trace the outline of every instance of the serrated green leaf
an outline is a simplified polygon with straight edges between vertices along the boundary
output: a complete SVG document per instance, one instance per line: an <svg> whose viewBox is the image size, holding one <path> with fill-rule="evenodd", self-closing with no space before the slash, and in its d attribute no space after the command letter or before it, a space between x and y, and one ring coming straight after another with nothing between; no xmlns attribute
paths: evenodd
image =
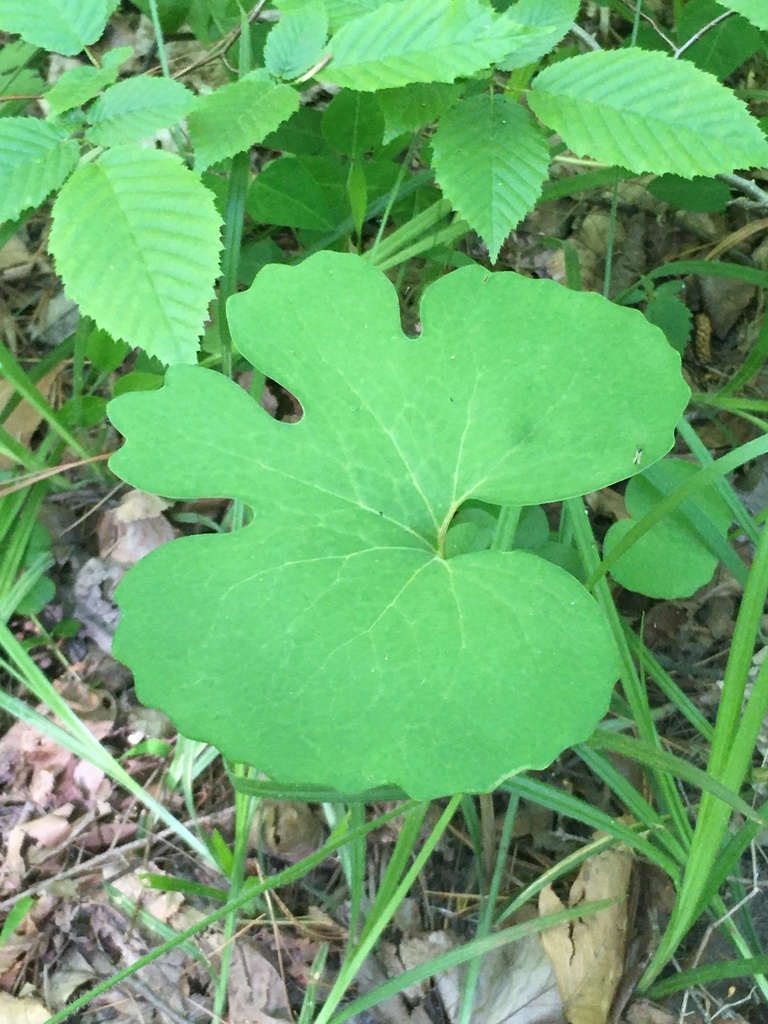
<svg viewBox="0 0 768 1024"><path fill-rule="evenodd" d="M722 81L753 56L763 45L761 35L757 28L740 16L727 17L715 24L711 23L726 14L725 8L714 0L691 0L685 5L676 27L678 40L682 45L698 35L700 37L684 49L683 58L715 76ZM706 25L708 31L700 32Z"/></svg>
<svg viewBox="0 0 768 1024"><path fill-rule="evenodd" d="M340 91L332 100L324 112L321 125L322 134L327 143L339 152L351 157L357 157L381 143L384 129L384 119L376 99L372 94L345 90Z"/></svg>
<svg viewBox="0 0 768 1024"><path fill-rule="evenodd" d="M579 155L588 155L602 162L623 166L634 172L674 173L686 177L714 175L768 162L768 143L743 103L713 77L690 64L656 52L630 49L587 53L550 66L537 76L528 95L529 104L539 118L560 134L570 149Z"/></svg>
<svg viewBox="0 0 768 1024"><path fill-rule="evenodd" d="M299 97L296 91L288 85L264 81L254 72L207 95L198 97L188 119L188 127L195 151L195 169L201 170L243 151L260 142L298 109Z"/></svg>
<svg viewBox="0 0 768 1024"><path fill-rule="evenodd" d="M344 185L339 166L319 157L288 157L271 162L253 182L247 200L247 211L256 223L273 224L292 228L331 232L344 217L346 212Z"/></svg>
<svg viewBox="0 0 768 1024"><path fill-rule="evenodd" d="M731 197L730 189L724 180L714 178L696 177L687 179L674 175L663 175L649 182L647 188L650 194L663 201L682 209L697 212L723 212Z"/></svg>
<svg viewBox="0 0 768 1024"><path fill-rule="evenodd" d="M191 5L189 0L156 0L156 6L162 30L166 35L176 32L185 21ZM134 0L135 4L147 17L151 17L151 7L150 0Z"/></svg>
<svg viewBox="0 0 768 1024"><path fill-rule="evenodd" d="M515 27L516 36L514 44L509 53L498 63L503 70L513 70L535 62L548 53L559 43L569 30L578 13L581 0L547 0L546 4L538 0L519 0L504 16L510 24Z"/></svg>
<svg viewBox="0 0 768 1024"><path fill-rule="evenodd" d="M81 165L65 185L54 204L50 246L68 295L104 330L134 347L139 346L166 363L193 363L218 271L220 219L216 213L212 196L177 156L162 151L124 146L109 150L93 163Z"/></svg>
<svg viewBox="0 0 768 1024"><path fill-rule="evenodd" d="M677 298L662 295L653 297L648 303L645 310L645 315L649 322L659 327L664 333L671 346L679 353L683 353L690 339L692 327L693 315L690 309Z"/></svg>
<svg viewBox="0 0 768 1024"><path fill-rule="evenodd" d="M723 6L740 14L757 27L764 31L768 31L768 9L762 0L726 0Z"/></svg>
<svg viewBox="0 0 768 1024"><path fill-rule="evenodd" d="M302 106L285 122L263 140L263 145L267 148L294 154L308 156L318 155L327 147L321 133L321 124L323 112L315 108Z"/></svg>
<svg viewBox="0 0 768 1024"><path fill-rule="evenodd" d="M688 395L675 353L639 313L611 305L599 296L473 266L456 271L428 288L421 306L422 334L417 341L402 334L397 292L384 276L354 256L323 252L292 268L269 266L227 306L234 342L245 357L298 396L305 414L295 426L274 421L237 384L203 368L172 367L162 391L113 401L109 415L128 441L112 460L114 471L137 487L177 497L233 495L255 508L252 524L237 533L184 538L154 552L127 575L117 593L122 612L114 653L133 667L140 699L169 713L184 734L216 744L231 760L252 763L282 783L321 784L350 793L393 782L420 799L448 792L486 791L514 770L545 765L565 746L590 733L606 707L616 670L613 643L597 605L575 579L529 552L484 551L444 559L445 536L454 514L470 497L498 503L536 503L590 490L631 474L637 444L658 457L669 448Z"/></svg>
<svg viewBox="0 0 768 1024"><path fill-rule="evenodd" d="M493 15L492 11L477 0L432 0L427 5L421 0L401 0L382 4L370 13L345 24L331 40L330 49L333 59L323 71L323 79L361 91L371 91L419 82L451 82L474 73L503 58L512 47L516 29L511 23Z"/></svg>
<svg viewBox="0 0 768 1024"><path fill-rule="evenodd" d="M128 46L106 52L103 59L103 66L99 68L85 65L72 68L61 75L45 96L51 112L55 116L82 105L89 101L105 88L111 85L117 80L120 66L130 58L133 52L132 47Z"/></svg>
<svg viewBox="0 0 768 1024"><path fill-rule="evenodd" d="M112 146L129 142L137 142L150 136L160 129L176 124L189 112L194 101L193 94L178 82L165 78L144 78L129 79L112 86L89 109L88 116L91 126L86 132L87 139L97 146Z"/></svg>
<svg viewBox="0 0 768 1024"><path fill-rule="evenodd" d="M430 124L446 113L462 97L465 87L463 83L415 83L396 89L388 89L377 91L376 96L385 120L385 130L383 139L384 144L403 134L415 131Z"/></svg>
<svg viewBox="0 0 768 1024"><path fill-rule="evenodd" d="M50 192L63 183L79 159L79 147L75 141L67 139L65 133L52 124L35 118L19 117L7 117L0 120L0 222L13 219L25 208L38 206Z"/></svg>
<svg viewBox="0 0 768 1024"><path fill-rule="evenodd" d="M45 92L45 84L37 71L28 65L35 53L37 48L21 40L16 40L0 47L0 95L6 96L12 94L23 96L34 96ZM4 100L0 106L0 116L14 116L22 113L31 101L24 99Z"/></svg>
<svg viewBox="0 0 768 1024"><path fill-rule="evenodd" d="M492 262L496 260L502 244L511 231L534 206L548 172L549 146L540 129L521 106L503 95L487 96L481 95L460 101L442 119L433 138L433 165L438 183L454 208L486 242Z"/></svg>
<svg viewBox="0 0 768 1024"><path fill-rule="evenodd" d="M25 0L0 0L0 29L20 35L26 41L44 49L66 55L77 55L85 46L96 42L103 33L109 16L117 6L119 0L37 0L32 4Z"/></svg>
<svg viewBox="0 0 768 1024"><path fill-rule="evenodd" d="M328 19L323 3L315 2L292 12L286 12L270 31L264 48L264 60L266 68L274 78L291 80L299 77L321 60L328 32Z"/></svg>
<svg viewBox="0 0 768 1024"><path fill-rule="evenodd" d="M324 5L331 29L335 31L348 21L358 18L377 9L381 6L381 0L324 0ZM314 4L318 0L276 0L274 6L287 13L293 13L304 9ZM395 0L395 2L402 2L402 0Z"/></svg>
<svg viewBox="0 0 768 1024"><path fill-rule="evenodd" d="M610 572L616 581L628 589L659 599L688 597L711 580L719 559L686 519L685 512L695 508L707 518L720 536L725 537L733 516L728 505L714 486L709 486L649 530L615 563ZM625 495L628 512L632 518L618 521L607 532L604 543L604 554L608 555L631 528L660 502L660 493L642 474L630 481ZM698 473L699 467L679 459L665 459L652 468L667 492Z"/></svg>

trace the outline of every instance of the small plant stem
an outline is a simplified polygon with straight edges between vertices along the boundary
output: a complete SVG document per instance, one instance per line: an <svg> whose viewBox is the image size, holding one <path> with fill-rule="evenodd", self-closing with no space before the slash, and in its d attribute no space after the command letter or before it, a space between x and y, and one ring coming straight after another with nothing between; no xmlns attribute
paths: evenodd
<svg viewBox="0 0 768 1024"><path fill-rule="evenodd" d="M715 397L730 396L747 384L760 370L768 358L768 311L763 316L759 332L744 362L740 368Z"/></svg>
<svg viewBox="0 0 768 1024"><path fill-rule="evenodd" d="M241 152L232 159L228 190L224 230L224 249L222 261L222 275L220 280L217 317L221 347L221 359L222 373L231 378L233 367L231 334L226 313L226 302L237 289L237 271L239 260L246 197L250 174L250 160L248 152Z"/></svg>
<svg viewBox="0 0 768 1024"><path fill-rule="evenodd" d="M229 880L228 901L237 903L242 892L245 880L245 869L252 823L259 801L235 789L235 837L233 863ZM239 906L235 906L225 918L222 945L221 966L218 976L214 998L213 1013L214 1020L220 1020L226 1007L230 964L234 945L235 934L237 927ZM232 767L232 774L241 777L250 777L253 773L253 769L237 764Z"/></svg>
<svg viewBox="0 0 768 1024"><path fill-rule="evenodd" d="M7 347L0 341L0 374L22 397L66 444L83 459L89 458L90 453L78 440L64 424L48 402L30 379Z"/></svg>
<svg viewBox="0 0 768 1024"><path fill-rule="evenodd" d="M377 267L418 240L423 240L425 233L450 215L452 209L450 204L447 200L441 199L432 204L410 221L399 228L386 238L382 238L374 249L365 254L364 258Z"/></svg>
<svg viewBox="0 0 768 1024"><path fill-rule="evenodd" d="M718 16L697 31L681 46L677 48L673 56L677 59L690 47L700 40L704 35L724 20L732 16L735 12L729 10Z"/></svg>
<svg viewBox="0 0 768 1024"><path fill-rule="evenodd" d="M184 825L130 776L92 735L38 667L28 653L4 623L0 622L0 644L18 670L13 673L63 724L56 725L0 690L0 705L24 720L32 718L42 733L53 735L65 747L87 762L101 768L107 776L138 799L151 814L173 829L176 835L207 863L214 862L207 847ZM6 671L12 668L6 664Z"/></svg>
<svg viewBox="0 0 768 1024"><path fill-rule="evenodd" d="M378 269L385 271L405 262L410 259L438 246L447 246L452 245L467 233L470 227L464 220L454 220L451 224L431 236L427 236L408 248L401 250L388 260L376 263Z"/></svg>
<svg viewBox="0 0 768 1024"><path fill-rule="evenodd" d="M741 710L756 641L760 628L768 586L768 529L764 529L760 537L738 615L723 687L707 774L736 794L740 789L747 774L755 742L768 707L768 661L761 667L743 715ZM696 920L704 892L711 892L707 881L716 866L722 843L728 829L731 811L727 804L705 791L702 796L689 856L682 884L670 922L659 946L640 982L641 991L649 988Z"/></svg>
<svg viewBox="0 0 768 1024"><path fill-rule="evenodd" d="M263 881L250 886L245 885L236 899L232 899L204 918L159 946L129 966L119 971L78 998L48 1019L45 1024L60 1024L85 1006L98 996L108 991L166 953L175 949L258 896L301 879L342 845L356 838L358 834L367 834L388 821L409 811L418 804L412 801L380 816L364 826L362 830L348 831L343 828L336 830L327 843L312 855Z"/></svg>
<svg viewBox="0 0 768 1024"><path fill-rule="evenodd" d="M606 254L603 292L603 296L608 298L610 294L613 257L618 207L618 181L613 186L610 211Z"/></svg>
<svg viewBox="0 0 768 1024"><path fill-rule="evenodd" d="M728 454L714 461L712 465L702 468L701 472L677 487L660 501L640 522L636 524L596 566L586 585L591 591L616 562L637 540L689 498L694 496L706 486L742 465L768 452L768 437L764 435L741 446Z"/></svg>
<svg viewBox="0 0 768 1024"><path fill-rule="evenodd" d="M730 508L735 520L753 544L757 544L759 539L759 532L751 517L730 486L721 476L716 482L715 486ZM714 460L694 429L685 417L681 417L676 429L687 445L692 454L696 456L701 465L708 466L713 464Z"/></svg>
<svg viewBox="0 0 768 1024"><path fill-rule="evenodd" d="M575 22L570 26L570 32L585 44L590 50L597 51L603 50L601 46L596 39Z"/></svg>
<svg viewBox="0 0 768 1024"><path fill-rule="evenodd" d="M164 77L171 78L170 70L165 47L163 32L161 27L157 5L157 0L149 0L150 16L152 23L160 62Z"/></svg>
<svg viewBox="0 0 768 1024"><path fill-rule="evenodd" d="M519 800L517 796L510 794L498 847L495 852L495 863L488 892L484 895L476 933L476 939L483 939L490 935L494 920L497 902L505 869L507 855L516 817ZM478 956L469 962L462 990L462 1002L457 1024L470 1024L482 958ZM495 840L495 819L492 815L491 820L494 827L494 833L491 838L492 844L488 849L489 854L493 852ZM481 799L481 810L483 798L490 802L491 816L493 812L492 799L491 794L482 794Z"/></svg>
<svg viewBox="0 0 768 1024"><path fill-rule="evenodd" d="M490 550L503 551L509 551L512 546L522 510L522 506L502 506L497 522L496 528Z"/></svg>
<svg viewBox="0 0 768 1024"><path fill-rule="evenodd" d="M387 886L382 885L357 946L353 953L345 958L336 981L332 988L322 1009L316 1019L315 1024L328 1024L336 1008L344 997L345 993L397 908L408 893L453 817L461 799L461 795L455 795L451 799L407 872L397 886L392 885L386 877ZM422 804L413 809L408 815L401 834L404 839L401 856L407 854L407 847L415 845L427 805ZM386 875L394 878L396 873L393 866L398 852L397 846ZM398 847L402 844L398 838Z"/></svg>
<svg viewBox="0 0 768 1024"><path fill-rule="evenodd" d="M372 247L369 251L371 260L375 262L377 250L380 244L393 207L399 195L402 184L409 169L414 156L421 144L421 132L415 134L405 156L402 161L398 175L388 197L386 206L382 214L378 231Z"/></svg>
<svg viewBox="0 0 768 1024"><path fill-rule="evenodd" d="M364 836L360 836L345 847L345 852L349 852L350 888L350 918L347 951L351 951L356 943L362 917L366 862L366 841ZM366 813L365 804L361 803L349 804L348 812L350 827L355 828L360 827L365 823Z"/></svg>
<svg viewBox="0 0 768 1024"><path fill-rule="evenodd" d="M595 595L607 619L613 635L619 660L619 671L622 685L641 739L660 750L662 745L651 715L647 692L638 673L624 634L624 629L606 580L603 576L595 586ZM600 563L597 547L582 498L566 499L565 504L573 527L575 540L586 572L593 578ZM691 831L687 815L673 780L663 772L658 772L650 779L663 811L669 814L676 828L679 841L686 847Z"/></svg>

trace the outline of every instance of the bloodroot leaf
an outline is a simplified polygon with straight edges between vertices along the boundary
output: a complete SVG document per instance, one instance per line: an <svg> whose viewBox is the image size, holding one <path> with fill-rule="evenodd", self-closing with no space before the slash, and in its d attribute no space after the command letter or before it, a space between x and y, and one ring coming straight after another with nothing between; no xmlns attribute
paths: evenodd
<svg viewBox="0 0 768 1024"><path fill-rule="evenodd" d="M275 422L241 388L211 370L171 366L162 391L124 395L111 403L110 416L128 442L111 460L116 473L136 487L178 498L211 496L240 498L254 509L251 524L236 533L183 538L153 552L126 576L117 593L123 614L114 653L134 669L140 699L169 713L183 734L215 744L232 760L251 763L281 783L318 784L349 793L393 783L419 799L457 791L486 791L511 772L546 766L564 747L587 738L607 707L617 668L610 634L596 602L572 576L528 551L477 551L445 558L445 537L456 510L470 497L495 504L532 504L578 494L637 473L634 455L642 447L646 465L665 454L688 395L676 353L640 313L546 282L470 267L455 272L428 288L422 306L423 333L417 341L402 334L395 290L383 275L355 256L324 252L293 268L269 266L228 305L233 338L243 356L298 395L305 413L298 425Z"/></svg>

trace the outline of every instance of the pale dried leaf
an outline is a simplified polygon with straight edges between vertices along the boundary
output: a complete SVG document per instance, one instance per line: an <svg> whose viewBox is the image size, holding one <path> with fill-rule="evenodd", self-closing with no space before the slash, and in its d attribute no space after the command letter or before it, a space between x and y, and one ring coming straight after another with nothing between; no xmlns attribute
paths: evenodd
<svg viewBox="0 0 768 1024"><path fill-rule="evenodd" d="M36 410L25 400L21 400L18 405L3 423L3 427L10 433L13 438L26 448L29 446L32 437L42 422L42 418ZM52 390L54 382L59 372L58 367L44 376L37 384L38 391L48 400ZM8 381L0 378L0 411L15 394L15 390ZM7 469L15 465L14 460L0 454L0 469Z"/></svg>
<svg viewBox="0 0 768 1024"><path fill-rule="evenodd" d="M175 530L161 512L170 507L170 503L155 495L131 489L116 508L108 510L102 517L97 528L99 544L99 554L102 559L109 559L127 567L132 566L152 550L175 538Z"/></svg>
<svg viewBox="0 0 768 1024"><path fill-rule="evenodd" d="M605 851L585 861L569 893L569 906L612 898L617 901L613 906L579 920L548 929L541 934L541 940L554 969L567 1020L572 1024L604 1024L607 1020L623 970L628 923L626 898L630 880L632 863L629 854L619 849ZM552 889L548 887L540 894L539 909L542 915L564 909L563 905Z"/></svg>
<svg viewBox="0 0 768 1024"><path fill-rule="evenodd" d="M0 992L0 1020L9 1024L43 1024L51 1016L50 1012L42 1002L35 998L17 998L5 992Z"/></svg>
<svg viewBox="0 0 768 1024"><path fill-rule="evenodd" d="M279 974L253 943L241 942L234 948L231 964L228 985L230 1019L238 1024L283 1024L293 1020L285 987Z"/></svg>
<svg viewBox="0 0 768 1024"><path fill-rule="evenodd" d="M21 238L14 236L0 249L0 272L5 280L15 280L19 277L24 276L31 268L34 258Z"/></svg>
<svg viewBox="0 0 768 1024"><path fill-rule="evenodd" d="M527 936L516 942L491 951L482 958L473 1007L472 1020L502 1024L563 1024L563 1006L557 990L553 969L536 936ZM463 965L438 977L437 986L444 1005L452 1021L457 1021L460 1008L466 967Z"/></svg>

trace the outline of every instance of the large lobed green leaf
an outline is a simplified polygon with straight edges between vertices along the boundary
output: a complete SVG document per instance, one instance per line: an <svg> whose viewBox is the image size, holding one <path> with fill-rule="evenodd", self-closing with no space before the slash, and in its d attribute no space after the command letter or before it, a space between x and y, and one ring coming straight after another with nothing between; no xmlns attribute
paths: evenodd
<svg viewBox="0 0 768 1024"><path fill-rule="evenodd" d="M233 534L185 538L155 551L127 575L117 594L123 612L114 652L134 669L140 699L169 713L183 733L218 745L228 757L255 765L282 783L314 783L353 793L392 782L416 797L489 789L510 772L546 765L566 745L586 738L605 710L616 673L615 653L606 623L594 600L570 574L529 552L476 551L445 558L446 532L456 512L468 498L523 505L578 494L633 474L638 446L650 461L666 452L688 395L675 353L639 313L545 282L470 266L428 287L422 305L423 334L416 340L402 335L396 291L385 277L355 256L324 252L293 268L269 266L228 307L234 342L247 359L297 394L305 413L298 425L275 422L236 384L203 368L173 367L161 392L121 396L110 405L110 416L128 442L111 460L114 471L137 487L177 497L224 496L240 498L255 510L251 525Z"/></svg>
<svg viewBox="0 0 768 1024"><path fill-rule="evenodd" d="M543 122L555 130L575 153L590 156L602 162L626 167L634 172L674 173L686 177L727 173L741 167L761 166L768 161L768 142L742 102L712 76L684 61L676 61L662 53L633 49L587 53L550 66L537 76L527 97L532 109Z"/></svg>
<svg viewBox="0 0 768 1024"><path fill-rule="evenodd" d="M103 33L109 16L117 6L117 0L18 0L0 0L0 29L21 35L24 40L47 50L67 55L75 55L85 47L97 41Z"/></svg>
<svg viewBox="0 0 768 1024"><path fill-rule="evenodd" d="M76 141L69 139L63 130L50 123L29 117L5 117L0 120L0 222L16 218L25 208L38 206L49 193L62 184L77 162L79 155L79 147Z"/></svg>
<svg viewBox="0 0 768 1024"><path fill-rule="evenodd" d="M547 175L549 163L549 146L539 127L519 104L502 95L481 95L460 101L442 118L433 139L433 164L437 180L453 207L485 241L492 261L496 260L502 244L511 231L534 206Z"/></svg>
<svg viewBox="0 0 768 1024"><path fill-rule="evenodd" d="M291 86L262 79L260 71L256 71L209 94L198 97L188 119L189 132L195 151L195 168L199 171L248 149L262 140L299 108L299 95Z"/></svg>
<svg viewBox="0 0 768 1024"><path fill-rule="evenodd" d="M81 165L62 189L54 205L50 247L67 292L93 320L115 338L140 347L167 363L194 363L218 270L220 220L211 194L177 156L158 150L121 146L104 153L96 162Z"/></svg>

